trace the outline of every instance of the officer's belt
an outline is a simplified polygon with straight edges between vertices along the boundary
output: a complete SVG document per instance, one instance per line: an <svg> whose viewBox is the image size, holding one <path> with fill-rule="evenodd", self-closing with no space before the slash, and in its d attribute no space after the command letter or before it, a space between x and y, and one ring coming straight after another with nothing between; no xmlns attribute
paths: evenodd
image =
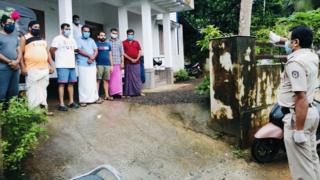
<svg viewBox="0 0 320 180"><path fill-rule="evenodd" d="M290 110L296 111L295 110L295 108L281 107L281 112L285 115L290 113L291 111ZM312 103L310 103L309 102L308 107L312 107Z"/></svg>

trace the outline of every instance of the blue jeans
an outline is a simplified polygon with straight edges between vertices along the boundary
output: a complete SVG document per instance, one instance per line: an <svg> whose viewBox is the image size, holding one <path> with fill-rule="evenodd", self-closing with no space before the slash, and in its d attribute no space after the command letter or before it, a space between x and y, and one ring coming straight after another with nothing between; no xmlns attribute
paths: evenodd
<svg viewBox="0 0 320 180"><path fill-rule="evenodd" d="M18 95L19 89L19 71L17 70L0 70L0 101L2 101L4 100Z"/></svg>

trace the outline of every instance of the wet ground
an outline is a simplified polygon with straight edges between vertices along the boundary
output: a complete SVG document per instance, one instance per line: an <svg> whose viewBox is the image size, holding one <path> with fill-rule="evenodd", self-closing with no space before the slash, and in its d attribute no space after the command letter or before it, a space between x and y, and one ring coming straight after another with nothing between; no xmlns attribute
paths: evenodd
<svg viewBox="0 0 320 180"><path fill-rule="evenodd" d="M104 103L100 105L93 105L64 113L57 112L47 125L50 137L48 141L42 143L32 156L26 161L25 166L31 179L58 179L67 179L88 171L101 164L110 164L119 171L124 179L137 180L147 180L168 179L172 180L189 179L219 180L226 179L248 180L253 179L289 179L288 167L285 160L265 165L261 165L238 157L234 153L235 149L222 141L208 137L215 133L205 126L206 122L209 117L209 109L205 103L181 103L177 104L151 103L160 105L145 105L140 98L124 100ZM160 88L147 92L146 98L161 95L165 96L164 91L178 89L182 91L187 89L189 85L181 85L173 87Z"/></svg>

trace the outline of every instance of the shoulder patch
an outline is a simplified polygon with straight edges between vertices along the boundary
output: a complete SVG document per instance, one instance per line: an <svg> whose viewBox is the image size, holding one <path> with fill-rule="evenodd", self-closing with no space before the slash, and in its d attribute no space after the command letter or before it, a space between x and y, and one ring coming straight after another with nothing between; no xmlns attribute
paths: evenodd
<svg viewBox="0 0 320 180"><path fill-rule="evenodd" d="M297 71L292 71L292 77L296 79L299 78L299 72Z"/></svg>

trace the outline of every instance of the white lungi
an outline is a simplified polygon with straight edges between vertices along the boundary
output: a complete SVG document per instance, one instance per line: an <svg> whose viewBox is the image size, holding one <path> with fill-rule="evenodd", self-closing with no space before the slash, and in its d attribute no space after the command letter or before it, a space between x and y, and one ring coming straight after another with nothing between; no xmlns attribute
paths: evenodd
<svg viewBox="0 0 320 180"><path fill-rule="evenodd" d="M93 103L97 101L99 97L98 95L97 84L97 80L96 76L97 70L95 66L91 67L82 66L78 66L78 72L79 78L78 82L79 100L80 103Z"/></svg>
<svg viewBox="0 0 320 180"><path fill-rule="evenodd" d="M49 84L49 70L47 69L32 69L28 71L28 74L26 78L26 83L27 91L26 93L28 101L29 107L32 108L42 105L47 106L47 87Z"/></svg>

